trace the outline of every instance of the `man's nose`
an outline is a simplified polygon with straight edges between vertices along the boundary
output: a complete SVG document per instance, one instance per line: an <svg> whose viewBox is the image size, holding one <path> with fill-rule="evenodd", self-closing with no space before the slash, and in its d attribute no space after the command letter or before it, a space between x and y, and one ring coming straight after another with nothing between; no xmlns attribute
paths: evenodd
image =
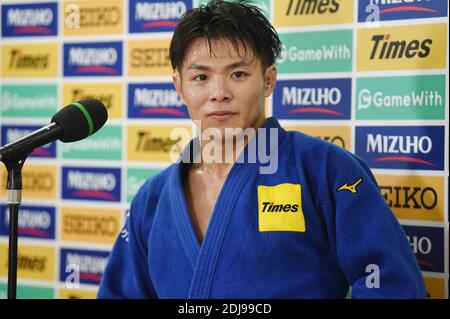
<svg viewBox="0 0 450 319"><path fill-rule="evenodd" d="M209 95L211 101L216 102L225 102L231 99L232 96L227 83L226 80L221 77L215 77L211 83Z"/></svg>

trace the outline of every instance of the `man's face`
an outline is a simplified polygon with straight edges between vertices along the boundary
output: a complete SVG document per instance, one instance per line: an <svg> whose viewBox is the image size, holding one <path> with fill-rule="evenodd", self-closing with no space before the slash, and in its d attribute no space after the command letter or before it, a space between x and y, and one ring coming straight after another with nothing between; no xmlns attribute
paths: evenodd
<svg viewBox="0 0 450 319"><path fill-rule="evenodd" d="M275 86L276 78L276 70L273 65L263 70L258 57L254 57L252 49L247 45L247 53L241 44L237 53L232 44L223 39L212 42L213 55L211 53L207 41L203 39L198 39L191 44L188 50L180 73L176 73L173 78L175 87L187 106L191 119L201 121L202 130L208 128L218 128L223 135L225 128L240 128L245 129L251 127L256 128L262 126L265 120L264 107L264 101L272 92Z"/></svg>

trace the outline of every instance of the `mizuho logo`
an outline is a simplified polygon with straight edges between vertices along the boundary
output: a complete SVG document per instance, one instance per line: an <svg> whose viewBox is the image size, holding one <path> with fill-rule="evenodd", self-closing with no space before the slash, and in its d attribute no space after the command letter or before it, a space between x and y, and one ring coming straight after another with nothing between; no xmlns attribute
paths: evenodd
<svg viewBox="0 0 450 319"><path fill-rule="evenodd" d="M420 58L426 58L430 54L431 50L432 39L425 39L421 41L417 40L413 40L409 42L402 40L392 40L390 34L383 34L381 35L373 35L371 40L372 42L372 48L370 56L370 60L378 59L379 60L392 60L405 58L409 59L413 58L417 56Z"/></svg>
<svg viewBox="0 0 450 319"><path fill-rule="evenodd" d="M69 189L90 190L113 191L116 186L116 179L113 173L108 173L105 174L101 173L95 173L76 171L69 171L68 176L67 182L67 186Z"/></svg>
<svg viewBox="0 0 450 319"><path fill-rule="evenodd" d="M263 202L262 205L263 207L262 212L265 213L271 213L275 212L278 213L289 212L294 213L298 212L299 206L298 204L276 204L272 202Z"/></svg>
<svg viewBox="0 0 450 319"><path fill-rule="evenodd" d="M284 86L282 96L282 105L304 106L315 105L313 106L328 105L338 105L341 101L342 94L339 88L335 87L327 88L329 87L311 88L285 87Z"/></svg>
<svg viewBox="0 0 450 319"><path fill-rule="evenodd" d="M408 4L418 3L425 2L431 2L434 0L370 0L371 4L381 5L382 6L386 5L399 4L407 3Z"/></svg>
<svg viewBox="0 0 450 319"><path fill-rule="evenodd" d="M21 209L19 215L18 224L19 228L37 228L46 229L51 226L51 218L50 213L46 211L31 210L25 209ZM9 223L9 215L5 213L5 220L8 225Z"/></svg>
<svg viewBox="0 0 450 319"><path fill-rule="evenodd" d="M427 237L425 237L411 236L407 235L407 238L411 245L412 249L415 254L419 253L423 255L426 255L430 253L432 249L432 244L431 240Z"/></svg>
<svg viewBox="0 0 450 319"><path fill-rule="evenodd" d="M106 65L112 66L117 62L118 56L117 51L113 48L93 48L71 47L69 53L69 65L82 66L87 66L91 65L95 66Z"/></svg>
<svg viewBox="0 0 450 319"><path fill-rule="evenodd" d="M37 211L21 210L20 214L21 218L19 218L19 227L32 228L40 228L45 229L50 227L51 223L51 218L50 214L46 211Z"/></svg>
<svg viewBox="0 0 450 319"><path fill-rule="evenodd" d="M17 9L11 9L7 11L7 26L10 27L40 26L49 26L53 21L53 12L50 8L34 9L21 9L15 8Z"/></svg>
<svg viewBox="0 0 450 319"><path fill-rule="evenodd" d="M35 130L31 129L25 129L11 128L6 131L6 143L10 143L23 137L28 134L32 133ZM52 146L51 145L50 143L40 147L35 149L35 150L42 149L48 149ZM49 156L51 154L45 154ZM37 153L39 152L35 152L33 153Z"/></svg>
<svg viewBox="0 0 450 319"><path fill-rule="evenodd" d="M89 279L100 280L101 278L100 276L103 272L107 264L108 258L100 256L96 256L86 255L75 253L68 253L66 257L66 264L74 264L79 266L83 278L83 273L84 274L95 274L99 277L92 276L88 276Z"/></svg>
<svg viewBox="0 0 450 319"><path fill-rule="evenodd" d="M427 2L432 4L432 0L371 0L366 8L366 13L371 9L379 14L393 13L398 12L411 12L434 13L438 13L438 11L425 5L420 6L419 4L424 3L422 2ZM438 0L434 2L439 2Z"/></svg>
<svg viewBox="0 0 450 319"><path fill-rule="evenodd" d="M136 88L134 92L135 94L134 103L136 106L149 107L171 107L169 106L178 107L182 107L183 103L181 99L175 90L153 89L140 88Z"/></svg>
<svg viewBox="0 0 450 319"><path fill-rule="evenodd" d="M136 3L135 20L137 21L160 20L179 19L187 10L186 4L180 0L176 2L156 3L138 2Z"/></svg>
<svg viewBox="0 0 450 319"><path fill-rule="evenodd" d="M379 134L368 134L367 139L367 153L377 153L400 154L419 154L417 153L427 154L431 152L433 144L431 138L427 136L390 136Z"/></svg>

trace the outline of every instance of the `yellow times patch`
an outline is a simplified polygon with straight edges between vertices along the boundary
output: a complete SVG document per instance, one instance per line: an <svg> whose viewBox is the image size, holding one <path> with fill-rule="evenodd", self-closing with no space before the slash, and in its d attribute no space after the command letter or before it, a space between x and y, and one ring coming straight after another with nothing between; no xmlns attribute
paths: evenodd
<svg viewBox="0 0 450 319"><path fill-rule="evenodd" d="M285 183L273 186L258 186L258 208L259 232L273 231L286 231L305 232L306 229L302 205L301 184L295 184Z"/></svg>

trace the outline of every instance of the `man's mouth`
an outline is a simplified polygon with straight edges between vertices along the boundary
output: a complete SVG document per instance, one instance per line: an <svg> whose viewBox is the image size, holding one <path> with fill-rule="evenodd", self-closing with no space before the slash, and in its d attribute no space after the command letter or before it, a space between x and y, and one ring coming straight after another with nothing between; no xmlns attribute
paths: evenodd
<svg viewBox="0 0 450 319"><path fill-rule="evenodd" d="M208 117L212 118L212 119L221 121L229 119L231 117L236 114L236 113L229 111L216 111L209 114Z"/></svg>

